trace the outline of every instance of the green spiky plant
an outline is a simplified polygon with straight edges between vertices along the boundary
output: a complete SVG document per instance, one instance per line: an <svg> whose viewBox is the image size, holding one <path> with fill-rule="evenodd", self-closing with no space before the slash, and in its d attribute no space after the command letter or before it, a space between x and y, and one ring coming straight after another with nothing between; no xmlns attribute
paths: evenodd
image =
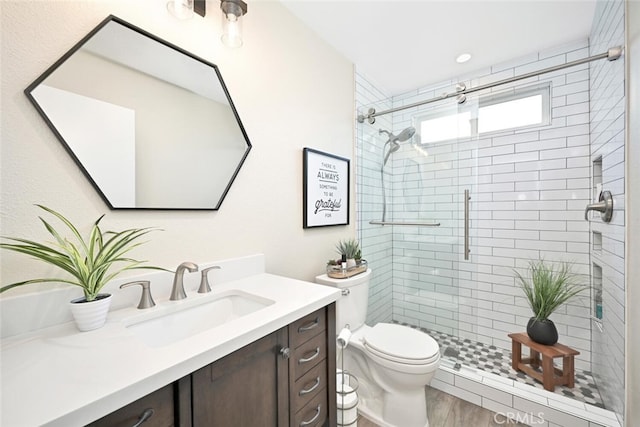
<svg viewBox="0 0 640 427"><path fill-rule="evenodd" d="M570 263L561 263L559 267L547 264L544 260L529 261L528 276L525 277L515 270L517 282L522 289L533 312L536 319L541 321L546 319L560 306L587 288L587 286L578 282L576 274L572 273Z"/></svg>
<svg viewBox="0 0 640 427"><path fill-rule="evenodd" d="M32 279L0 287L0 293L16 287L30 284L48 282L65 283L82 287L86 301L93 301L98 295L101 289L111 280L124 271L136 269L148 269L170 271L162 268L151 266L142 266L147 261L138 261L124 256L130 251L144 243L137 240L156 229L152 228L135 228L117 232L100 230L99 224L104 215L100 216L92 226L87 240L85 240L75 226L61 214L47 207L40 205L35 205L59 219L71 233L71 239L62 236L51 224L41 217L39 218L47 230L54 238L54 242L40 243L31 240L9 237L2 237L12 243L0 242L0 248L28 255L65 271L71 275L71 279L51 278Z"/></svg>
<svg viewBox="0 0 640 427"><path fill-rule="evenodd" d="M358 241L354 239L349 239L347 240L339 241L336 245L336 249L339 254L345 255L347 259L352 259L359 260L362 258L360 249Z"/></svg>

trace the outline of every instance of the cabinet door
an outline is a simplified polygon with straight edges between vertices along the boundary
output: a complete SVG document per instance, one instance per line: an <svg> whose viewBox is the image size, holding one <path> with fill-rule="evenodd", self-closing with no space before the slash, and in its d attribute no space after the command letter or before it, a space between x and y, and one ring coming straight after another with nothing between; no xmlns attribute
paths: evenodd
<svg viewBox="0 0 640 427"><path fill-rule="evenodd" d="M172 427L178 425L176 421L176 413L174 405L174 398L176 391L176 384L170 384L98 420L88 425L88 427L130 427L136 425L143 427Z"/></svg>
<svg viewBox="0 0 640 427"><path fill-rule="evenodd" d="M287 347L288 339L287 328L283 328L197 371L192 374L192 406L194 427L224 427L239 426L284 427L288 425L289 417L288 372L288 361L280 353L281 349Z"/></svg>

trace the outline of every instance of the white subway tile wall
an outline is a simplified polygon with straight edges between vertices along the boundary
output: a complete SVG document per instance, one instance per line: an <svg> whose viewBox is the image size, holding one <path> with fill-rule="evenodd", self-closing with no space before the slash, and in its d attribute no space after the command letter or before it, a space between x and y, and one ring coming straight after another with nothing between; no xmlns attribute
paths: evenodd
<svg viewBox="0 0 640 427"><path fill-rule="evenodd" d="M368 221L380 218L382 211L381 166L385 136L377 134L380 128L398 133L410 125L420 131L416 118L434 112L456 113L456 101L446 100L378 117L373 125L366 122L358 125L358 232L375 278L370 294L369 323L394 320L510 349L509 332L523 331L531 312L514 279L514 270L524 273L529 260L569 261L588 284L592 262L602 264L603 272L605 334L599 334L592 344L591 319L593 308L588 291L551 315L558 328L561 342L580 351L575 366L593 372L609 385L607 406L622 414L624 366L624 63L603 60L573 67L491 89L495 92L551 82L551 125L499 132L461 140L426 144L415 150L420 134L402 145L385 167L387 219L438 221L441 227L371 226ZM622 43L623 1L599 2L590 45L586 39L491 67L478 73L386 98L365 76L356 73L358 112L398 107L454 91L459 80L471 87L605 51L611 46ZM594 191L591 176L592 159L603 158L603 186L614 193L616 208L612 224L584 220L584 207L592 201ZM463 259L463 192L467 188L471 195L471 255L469 261ZM590 229L602 233L598 253L591 252ZM470 95L463 108L478 102L478 96Z"/></svg>
<svg viewBox="0 0 640 427"><path fill-rule="evenodd" d="M550 125L486 134L474 139L433 144L423 147L428 155L417 155L408 143L392 157L392 186L393 215L395 219L429 218L443 223L438 229L394 228L393 242L418 242L418 247L404 248L393 245L393 320L476 339L509 350L511 343L506 334L523 330L531 313L521 291L514 281L514 270L524 273L529 260L569 261L574 263L574 269L588 281L589 265L589 226L583 217L583 211L590 198L588 65L581 65L509 85L510 89L551 82L552 121ZM575 365L583 369L590 369L591 347L588 339L590 308L589 295L585 295L557 311L552 317L558 328L562 342L581 351ZM514 61L510 67L499 65L492 68L492 74L473 78L486 82L498 80L504 73L516 75L569 61L588 54L588 41L584 40ZM462 257L463 193L468 188L471 195L471 257L467 262ZM452 107L444 102L397 113L393 118L394 130L418 125L414 118L427 112ZM414 92L392 98L394 106L402 104L405 97L414 97ZM408 195L407 183L420 192ZM478 96L469 96L468 104L477 102ZM492 92L503 92L505 87L495 87Z"/></svg>
<svg viewBox="0 0 640 427"><path fill-rule="evenodd" d="M625 203L624 184L624 112L625 106L624 83L624 57L613 62L601 61L590 63L591 142L590 163L602 159L601 188L612 192L614 200L614 213L610 223L601 222L599 213L591 216L591 231L600 235L592 236L591 262L594 269L601 268L602 288L602 332L593 319L592 336L592 371L607 408L615 411L621 421L624 413L625 312L624 241L624 207ZM624 42L624 4L622 0L597 3L591 37L590 54L599 54L614 46L622 46ZM591 197L596 201L598 191L593 191ZM596 181L590 187L595 189Z"/></svg>
<svg viewBox="0 0 640 427"><path fill-rule="evenodd" d="M382 145L386 140L383 135L379 135L378 130L380 128L391 131L391 116L379 118L374 126L368 124L359 126L357 130L356 149L357 153L356 164L357 229L358 239L363 250L363 258L367 260L373 271L369 293L367 324L392 321L391 285L392 281L392 228L368 224L372 220L380 220L382 213L382 186L380 176L382 161ZM390 107L391 101L383 101L388 97L356 72L356 114L365 113L371 105L375 104L377 109ZM341 328L345 325L337 325Z"/></svg>

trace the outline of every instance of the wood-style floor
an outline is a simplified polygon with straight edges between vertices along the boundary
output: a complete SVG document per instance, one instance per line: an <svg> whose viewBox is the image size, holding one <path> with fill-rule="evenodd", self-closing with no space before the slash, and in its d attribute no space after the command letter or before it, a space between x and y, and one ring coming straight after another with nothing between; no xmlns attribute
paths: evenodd
<svg viewBox="0 0 640 427"><path fill-rule="evenodd" d="M430 427L506 427L518 427L526 425L508 420L503 416L455 397L451 395L427 386L427 410ZM365 418L360 416L357 423L358 427L380 427Z"/></svg>

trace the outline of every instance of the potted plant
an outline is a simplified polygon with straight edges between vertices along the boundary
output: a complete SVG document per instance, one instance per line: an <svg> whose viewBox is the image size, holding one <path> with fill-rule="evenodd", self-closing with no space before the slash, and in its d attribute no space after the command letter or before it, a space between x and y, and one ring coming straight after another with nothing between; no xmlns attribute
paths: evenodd
<svg viewBox="0 0 640 427"><path fill-rule="evenodd" d="M3 237L11 243L4 242L0 243L1 248L28 255L58 268L70 274L71 278L44 278L32 279L0 287L0 293L16 287L36 283L53 282L70 284L82 288L84 296L71 301L71 310L79 330L85 331L99 328L104 325L111 300L111 295L100 293L101 289L111 280L126 270L143 269L167 270L161 268L141 265L146 261L138 261L125 256L128 252L142 244L139 239L155 229L152 228L135 228L117 232L100 230L99 224L104 215L100 216L93 225L86 240L73 224L61 214L45 206L36 205L62 222L71 233L71 238L63 237L51 224L41 217L39 217L47 231L54 237L54 242L40 243L31 240L9 237Z"/></svg>
<svg viewBox="0 0 640 427"><path fill-rule="evenodd" d="M559 267L549 265L542 260L529 262L527 278L515 270L517 283L522 289L534 315L529 320L527 326L527 334L535 342L546 345L554 345L558 340L558 333L554 323L548 317L560 306L587 288L584 284L577 282L577 276L571 270L571 263L561 263Z"/></svg>
<svg viewBox="0 0 640 427"><path fill-rule="evenodd" d="M344 279L363 272L367 270L367 262L362 259L361 252L358 242L354 239L348 239L350 240L339 241L336 245L336 250L341 256L341 258L336 260L332 259L328 260L326 269L328 277Z"/></svg>
<svg viewBox="0 0 640 427"><path fill-rule="evenodd" d="M361 252L358 241L354 239L349 239L347 240L339 241L336 245L337 252L345 259L347 264L347 268L351 268L356 266L362 257Z"/></svg>

